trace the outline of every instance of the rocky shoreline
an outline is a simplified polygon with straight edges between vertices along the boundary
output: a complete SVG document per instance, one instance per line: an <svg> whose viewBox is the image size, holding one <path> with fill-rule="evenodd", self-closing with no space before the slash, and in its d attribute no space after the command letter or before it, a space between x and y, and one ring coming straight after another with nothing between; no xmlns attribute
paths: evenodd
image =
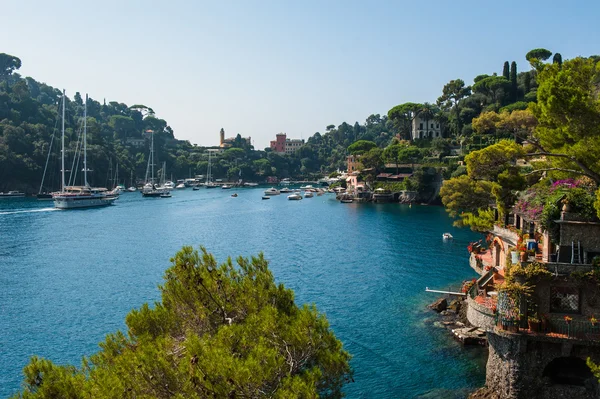
<svg viewBox="0 0 600 399"><path fill-rule="evenodd" d="M467 317L468 304L466 300L461 298L452 300L442 297L437 300L428 306L428 308L438 313L441 320L435 322L434 325L442 326L448 330L455 338L465 345L474 345L487 346L487 339L484 331L470 324ZM468 399L498 399L498 395L486 387L482 387L468 395Z"/></svg>

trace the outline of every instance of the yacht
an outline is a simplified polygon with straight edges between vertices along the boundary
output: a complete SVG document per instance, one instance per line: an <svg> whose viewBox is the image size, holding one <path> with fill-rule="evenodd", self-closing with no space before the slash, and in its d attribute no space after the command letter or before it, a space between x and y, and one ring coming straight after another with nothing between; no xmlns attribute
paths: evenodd
<svg viewBox="0 0 600 399"><path fill-rule="evenodd" d="M133 192L137 191L136 187L132 186L128 188L127 191L129 192Z"/></svg>
<svg viewBox="0 0 600 399"><path fill-rule="evenodd" d="M151 168L151 178L143 187L142 192L142 196L146 198L156 198L160 197L164 194L165 195L170 194L170 190L164 186L158 188L154 182L154 148L153 131L151 134L151 144L150 155L148 159L148 164L146 174L146 180L148 177L148 169ZM163 173L165 169L165 164L163 164Z"/></svg>
<svg viewBox="0 0 600 399"><path fill-rule="evenodd" d="M87 93L84 108L84 126L83 133L84 155L83 167L84 173L84 186L67 186L65 183L65 148L64 144L65 130L65 101L66 97L63 89L62 116L62 134L61 167L61 191L52 194L55 208L60 209L86 208L91 207L106 206L112 204L117 198L117 196L110 196L106 194L106 190L95 189L90 187L87 180L87 173L88 169L87 160L87 145L86 141L87 137L87 104L88 100Z"/></svg>
<svg viewBox="0 0 600 399"><path fill-rule="evenodd" d="M264 195L266 196L279 195L280 193L280 191L273 187L270 188L264 191Z"/></svg>
<svg viewBox="0 0 600 399"><path fill-rule="evenodd" d="M284 187L278 191L283 194L284 193L289 193L293 192L292 188Z"/></svg>
<svg viewBox="0 0 600 399"><path fill-rule="evenodd" d="M185 189L186 187L187 186L183 183L178 184L175 188L178 189Z"/></svg>
<svg viewBox="0 0 600 399"><path fill-rule="evenodd" d="M312 191L305 191L304 196L306 198L312 198L314 195Z"/></svg>
<svg viewBox="0 0 600 399"><path fill-rule="evenodd" d="M297 193L293 193L287 197L289 201L290 200L302 200L303 196Z"/></svg>
<svg viewBox="0 0 600 399"><path fill-rule="evenodd" d="M165 181L164 188L171 190L171 189L175 189L176 187L175 183L174 183L171 181L167 181L166 183Z"/></svg>

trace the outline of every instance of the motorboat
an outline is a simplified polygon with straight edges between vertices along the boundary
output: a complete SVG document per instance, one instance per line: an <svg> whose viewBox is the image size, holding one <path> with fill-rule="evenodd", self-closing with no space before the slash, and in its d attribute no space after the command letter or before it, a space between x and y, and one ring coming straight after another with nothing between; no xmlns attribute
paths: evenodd
<svg viewBox="0 0 600 399"><path fill-rule="evenodd" d="M312 191L305 191L304 196L306 198L312 198L314 195Z"/></svg>
<svg viewBox="0 0 600 399"><path fill-rule="evenodd" d="M178 189L185 189L186 187L187 186L183 183L178 184L175 188Z"/></svg>
<svg viewBox="0 0 600 399"><path fill-rule="evenodd" d="M453 236L449 233L443 233L443 241L448 241L453 240Z"/></svg>
<svg viewBox="0 0 600 399"><path fill-rule="evenodd" d="M171 191L165 191L160 194L160 198L171 198L172 196L170 192Z"/></svg>
<svg viewBox="0 0 600 399"><path fill-rule="evenodd" d="M243 186L250 187L254 187L258 186L258 183L247 182L243 184L245 185Z"/></svg>
<svg viewBox="0 0 600 399"><path fill-rule="evenodd" d="M307 185L305 186L301 186L300 188L304 190L312 190L314 187L311 185Z"/></svg>
<svg viewBox="0 0 600 399"><path fill-rule="evenodd" d="M232 187L233 186L229 184L225 184L220 187L223 189L231 189Z"/></svg>
<svg viewBox="0 0 600 399"><path fill-rule="evenodd" d="M266 196L279 195L280 193L280 191L273 187L270 188L264 191L264 195Z"/></svg>
<svg viewBox="0 0 600 399"><path fill-rule="evenodd" d="M126 190L129 192L133 192L137 191L137 188L133 186L130 187Z"/></svg>
<svg viewBox="0 0 600 399"><path fill-rule="evenodd" d="M18 191L10 191L6 193L0 192L0 197L24 197L25 195L25 193Z"/></svg>
<svg viewBox="0 0 600 399"><path fill-rule="evenodd" d="M262 200L269 200L270 198L270 196L262 196Z"/></svg>
<svg viewBox="0 0 600 399"><path fill-rule="evenodd" d="M239 194L235 193L230 196L232 197L238 197L238 195Z"/></svg>
<svg viewBox="0 0 600 399"><path fill-rule="evenodd" d="M40 192L42 193L38 193L36 197L37 197L38 200L52 200L52 193L48 193Z"/></svg>
<svg viewBox="0 0 600 399"><path fill-rule="evenodd" d="M287 197L288 200L302 200L303 196L297 193L294 193L288 196Z"/></svg>
<svg viewBox="0 0 600 399"><path fill-rule="evenodd" d="M164 187L167 189L171 190L176 188L175 182L174 184L172 181L168 181L164 183ZM177 188L179 188L178 186Z"/></svg>
<svg viewBox="0 0 600 399"><path fill-rule="evenodd" d="M345 197L340 200L341 203L352 203L353 201L353 199L349 197Z"/></svg>
<svg viewBox="0 0 600 399"><path fill-rule="evenodd" d="M292 188L284 187L278 191L283 194L284 193L289 193L293 192Z"/></svg>
<svg viewBox="0 0 600 399"><path fill-rule="evenodd" d="M200 189L199 185L195 185L192 187L193 191L198 191Z"/></svg>

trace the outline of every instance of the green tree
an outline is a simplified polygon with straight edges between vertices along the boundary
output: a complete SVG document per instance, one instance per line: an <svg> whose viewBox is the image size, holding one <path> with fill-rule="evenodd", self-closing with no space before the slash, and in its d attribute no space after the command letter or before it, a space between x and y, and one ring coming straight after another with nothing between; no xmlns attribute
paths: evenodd
<svg viewBox="0 0 600 399"><path fill-rule="evenodd" d="M449 179L444 182L440 190L440 196L445 207L450 216L459 219L454 222L458 226L468 226L472 224L468 221L481 210L488 209L494 198L492 194L492 183L487 181L475 180L466 175L461 176Z"/></svg>
<svg viewBox="0 0 600 399"><path fill-rule="evenodd" d="M214 257L203 248L199 252L185 246L172 260L172 266L165 272L165 284L160 287L163 300L150 307L147 303L127 316L128 335L121 333L110 334L100 346L102 350L84 361L80 370L70 366L61 366L34 357L25 368L24 392L17 397L28 398L89 398L139 397L156 398L257 397L292 398L299 397L342 397L342 385L351 377L350 357L331 331L326 319L314 306L296 306L292 291L276 284L267 262L261 254L250 259L239 257L235 266L230 258L219 266Z"/></svg>
<svg viewBox="0 0 600 399"><path fill-rule="evenodd" d="M0 78L6 77L12 74L13 71L19 69L21 66L21 61L18 57L14 56L4 53L0 53Z"/></svg>
<svg viewBox="0 0 600 399"><path fill-rule="evenodd" d="M513 102L517 101L518 97L518 92L517 71L517 65L515 61L512 61L510 69L510 76L511 94L512 100Z"/></svg>
<svg viewBox="0 0 600 399"><path fill-rule="evenodd" d="M571 175L583 175L589 177L600 185L600 166L597 161L600 157L600 101L598 97L598 85L597 81L600 76L600 66L591 59L577 58L558 64L548 64L538 74L538 102L530 107L538 122L538 126L535 131L534 138L530 140L536 151L528 155L537 158L543 155L549 161L538 169L539 172L551 172L558 176Z"/></svg>
<svg viewBox="0 0 600 399"><path fill-rule="evenodd" d="M490 77L483 79L479 81L473 85L473 91L477 93L481 93L486 95L490 97L493 103L499 102L501 93L507 93L510 86L510 81L502 76L490 76Z"/></svg>
<svg viewBox="0 0 600 399"><path fill-rule="evenodd" d="M526 55L526 58L534 70L541 70L543 67L543 62L552 56L552 52L546 49L542 48L538 48L529 51Z"/></svg>
<svg viewBox="0 0 600 399"><path fill-rule="evenodd" d="M350 145L347 150L351 154L357 155L361 155L369 151L373 148L377 147L377 146L374 142L365 140L359 140Z"/></svg>
<svg viewBox="0 0 600 399"><path fill-rule="evenodd" d="M505 61L503 67L503 71L502 76L507 80L511 79L510 78L510 71L509 62L507 61Z"/></svg>
<svg viewBox="0 0 600 399"><path fill-rule="evenodd" d="M411 136L411 132L412 122L417 115L419 111L422 107L422 105L417 103L407 102L394 107L388 111L388 117L394 124L400 133L401 137L404 139L410 140Z"/></svg>
<svg viewBox="0 0 600 399"><path fill-rule="evenodd" d="M562 64L562 55L559 53L555 53L553 57L553 62L554 64L558 64L560 67Z"/></svg>
<svg viewBox="0 0 600 399"><path fill-rule="evenodd" d="M439 97L437 101L437 105L446 110L450 111L454 109L456 120L456 124L454 132L454 136L458 136L461 132L462 127L460 121L460 114L459 105L462 100L471 94L471 87L466 85L462 79L451 80L451 81L443 87L442 96Z"/></svg>

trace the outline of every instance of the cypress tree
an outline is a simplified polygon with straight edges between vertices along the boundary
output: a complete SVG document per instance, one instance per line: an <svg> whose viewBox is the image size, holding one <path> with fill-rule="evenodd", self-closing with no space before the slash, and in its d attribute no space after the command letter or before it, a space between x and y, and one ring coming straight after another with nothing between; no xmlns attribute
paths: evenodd
<svg viewBox="0 0 600 399"><path fill-rule="evenodd" d="M507 61L504 62L503 71L503 75L508 81L509 79L509 62Z"/></svg>
<svg viewBox="0 0 600 399"><path fill-rule="evenodd" d="M531 76L529 71L525 73L524 80L524 94L527 94L530 90L531 80Z"/></svg>
<svg viewBox="0 0 600 399"><path fill-rule="evenodd" d="M553 59L553 63L558 64L559 66L559 68L562 64L562 55L559 53L555 53Z"/></svg>
<svg viewBox="0 0 600 399"><path fill-rule="evenodd" d="M517 89L518 88L517 81L517 65L515 61L511 62L510 73L511 93L513 101L517 101L517 94L518 96Z"/></svg>

